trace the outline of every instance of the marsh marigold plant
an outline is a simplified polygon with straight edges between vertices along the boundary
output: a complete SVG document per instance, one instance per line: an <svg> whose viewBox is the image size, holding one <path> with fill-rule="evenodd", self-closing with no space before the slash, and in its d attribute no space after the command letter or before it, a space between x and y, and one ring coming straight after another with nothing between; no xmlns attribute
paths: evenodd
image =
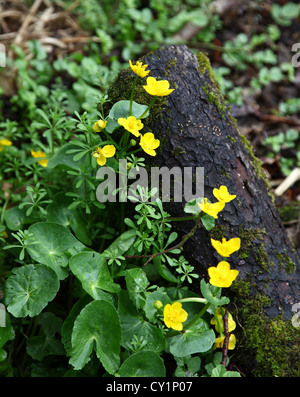
<svg viewBox="0 0 300 397"><path fill-rule="evenodd" d="M223 257L229 257L231 254L240 249L241 242L240 238L233 238L229 240L225 240L227 239L223 237L221 242L217 240L211 239L211 242L213 246L219 254Z"/></svg>
<svg viewBox="0 0 300 397"><path fill-rule="evenodd" d="M145 70L148 66L149 65L143 64L142 63L142 62L137 61L135 65L133 65L131 60L129 60L129 63L132 70L136 75L143 78L147 76L150 72L150 70Z"/></svg>
<svg viewBox="0 0 300 397"><path fill-rule="evenodd" d="M160 143L161 142L157 139L155 139L155 137L153 133L148 132L141 136L140 141L140 145L144 151L148 154L152 156L156 156L155 148L156 149L159 147Z"/></svg>
<svg viewBox="0 0 300 397"><path fill-rule="evenodd" d="M228 288L236 278L239 272L236 270L230 268L230 264L229 263L225 261L221 261L217 266L218 267L210 267L208 268L208 272L210 279L209 281L211 285L218 287Z"/></svg>
<svg viewBox="0 0 300 397"><path fill-rule="evenodd" d="M227 203L231 201L236 198L236 195L233 195L229 194L228 189L226 186L222 185L219 189L215 188L213 190L213 194L217 199L220 202Z"/></svg>
<svg viewBox="0 0 300 397"><path fill-rule="evenodd" d="M175 330L180 331L184 328L183 327L182 323L186 321L188 316L188 314L183 308L182 310L182 305L180 302L176 302L171 305L172 304L167 304L164 308L164 322L167 327Z"/></svg>
<svg viewBox="0 0 300 397"><path fill-rule="evenodd" d="M124 127L127 131L131 132L134 136L138 137L140 136L140 132L139 132L143 127L143 123L138 118L137 120L135 116L130 116L127 118L120 118L118 119L118 123Z"/></svg>
<svg viewBox="0 0 300 397"><path fill-rule="evenodd" d="M169 82L166 80L161 80L159 81L155 79L157 78L152 77L148 77L146 81L147 84L143 86L143 87L147 93L153 96L167 96L171 94L174 90L169 88L170 86Z"/></svg>

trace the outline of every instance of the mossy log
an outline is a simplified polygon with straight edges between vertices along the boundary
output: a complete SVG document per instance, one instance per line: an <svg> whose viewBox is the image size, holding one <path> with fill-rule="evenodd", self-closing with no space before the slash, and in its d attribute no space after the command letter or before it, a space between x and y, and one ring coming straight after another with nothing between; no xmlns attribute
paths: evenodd
<svg viewBox="0 0 300 397"><path fill-rule="evenodd" d="M223 289L231 298L231 308L239 325L235 333L238 338L237 352L232 354L232 361L240 371L249 376L297 376L299 356L299 328L292 326L293 305L300 302L300 290L299 283L300 261L275 208L272 193L260 162L253 153L250 143L239 133L236 122L225 104L214 77L208 58L202 53L193 54L185 45L167 46L149 54L142 59L151 71L150 75L160 79L167 79L174 90L171 95L156 101L149 118L143 120L145 132L152 131L162 142L155 158L147 157L148 166L171 167L204 167L204 194L213 202L217 201L212 194L213 188L226 185L231 194L236 194L236 199L227 204L217 220L214 228L209 232L201 228L186 242L183 248L184 257L192 264L199 275L207 280L207 270L210 265L216 266L220 259L210 242L211 236L215 239L241 237L241 249L230 257L230 265L239 271L239 277L228 290ZM118 75L109 92L109 98L113 103L121 99L129 99L134 76L129 68ZM165 209L174 217L184 216L184 201L164 203ZM144 90L145 79L140 79L135 92L135 101L148 105L151 98ZM187 234L194 226L191 220L174 224L180 236Z"/></svg>

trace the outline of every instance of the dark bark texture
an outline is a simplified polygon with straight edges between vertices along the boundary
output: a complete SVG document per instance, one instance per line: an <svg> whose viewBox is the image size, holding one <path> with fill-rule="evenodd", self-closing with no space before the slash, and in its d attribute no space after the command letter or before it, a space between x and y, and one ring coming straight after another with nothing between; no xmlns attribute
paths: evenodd
<svg viewBox="0 0 300 397"><path fill-rule="evenodd" d="M146 127L143 131L152 131L162 142L155 158L145 155L149 166L164 167L194 167L204 167L204 195L213 202L217 201L212 193L213 188L226 185L231 194L236 194L236 199L227 204L216 221L216 226L209 232L201 228L183 245L183 255L195 268L196 273L208 280L207 272L208 266L216 266L221 259L210 243L211 237L216 239L241 237L241 249L230 257L229 261L232 268L239 270L238 278L229 289L223 292L229 294L237 313L241 331L241 344L238 350L243 352L235 358L242 371L253 373L258 370L259 376L290 375L287 369L279 370L281 356L285 356L283 360L293 366L297 360L295 340L296 328L292 326L291 319L294 314L292 306L300 301L299 275L300 269L300 261L280 219L272 200L272 194L259 161L255 157L248 141L240 135L235 121L231 116L230 111L225 105L216 83L207 57L203 53L194 54L185 45L164 47L144 57L143 62L149 65L150 75L160 79L167 79L175 90L171 95L156 102L149 118L145 120ZM129 99L133 76L129 69L120 73L110 90L109 96L113 103L120 99ZM176 202L164 203L164 208L173 216L186 216L183 210L185 202ZM142 78L136 89L136 102L149 104L151 97L142 90L146 80ZM181 237L188 233L195 224L191 221L174 222L174 227ZM272 338L273 334L278 346L266 349L273 357L267 357L263 346L263 337ZM261 328L254 331L253 327L261 322ZM285 346L286 350L279 352L279 344ZM244 356L245 350L249 352L246 360ZM199 293L199 283L195 288Z"/></svg>

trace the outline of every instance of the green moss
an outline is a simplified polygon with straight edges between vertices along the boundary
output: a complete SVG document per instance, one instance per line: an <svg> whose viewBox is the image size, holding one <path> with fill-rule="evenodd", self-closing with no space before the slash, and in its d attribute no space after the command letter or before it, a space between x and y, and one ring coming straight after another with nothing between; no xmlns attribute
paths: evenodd
<svg viewBox="0 0 300 397"><path fill-rule="evenodd" d="M187 152L180 147L175 147L177 148L173 148L171 152L172 156L176 157L186 153Z"/></svg>
<svg viewBox="0 0 300 397"><path fill-rule="evenodd" d="M279 264L280 268L285 270L287 274L289 274L296 269L295 265L291 259L287 254L286 249L282 250L285 252L281 253L277 252L279 251L275 251L275 253L276 257L279 259Z"/></svg>
<svg viewBox="0 0 300 397"><path fill-rule="evenodd" d="M235 332L238 342L238 355L237 360L247 367L246 357L253 356L257 364L255 368L251 368L251 375L259 377L272 377L299 376L299 370L298 366L299 356L299 330L292 326L290 320L284 321L281 315L271 319L266 316L264 309L269 306L270 302L269 298L262 294L258 294L254 295L250 293L251 287L251 283L240 280L233 283L231 287L232 291L237 296L235 299L238 304L237 312L232 314L239 320L240 327Z"/></svg>
<svg viewBox="0 0 300 397"><path fill-rule="evenodd" d="M199 67L198 71L202 74L205 74L207 71L209 79L211 80L213 84L215 89L220 93L218 82L216 81L210 61L206 54L202 52L198 51L196 55L198 63L199 63Z"/></svg>
<svg viewBox="0 0 300 397"><path fill-rule="evenodd" d="M225 226L216 224L210 231L210 238L214 238L212 239L221 241L223 237L228 238L225 236L228 236L228 231L226 227Z"/></svg>
<svg viewBox="0 0 300 397"><path fill-rule="evenodd" d="M258 177L262 179L265 183L267 188L268 194L270 197L273 203L275 202L275 197L273 192L269 181L264 171L262 166L262 162L256 157L253 151L253 148L251 144L246 137L242 135L239 132L239 135L244 146L248 151L250 155L251 159L252 166L253 166Z"/></svg>
<svg viewBox="0 0 300 397"><path fill-rule="evenodd" d="M292 201L290 204L282 207L279 207L278 210L281 220L287 222L289 221L298 219L300 210L300 203L295 201Z"/></svg>

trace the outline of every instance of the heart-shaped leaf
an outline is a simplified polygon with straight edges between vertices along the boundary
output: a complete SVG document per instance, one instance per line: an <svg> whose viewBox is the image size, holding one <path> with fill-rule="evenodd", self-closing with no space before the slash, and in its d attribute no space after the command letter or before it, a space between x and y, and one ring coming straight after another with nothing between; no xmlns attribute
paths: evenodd
<svg viewBox="0 0 300 397"><path fill-rule="evenodd" d="M85 364L89 362L92 351L95 350L97 356L108 373L113 374L118 370L120 363L121 328L118 314L113 305L106 301L102 300L95 300L84 307L76 319L74 323L71 340L72 348L71 353L70 364L74 366L75 370L79 370L83 368Z"/></svg>

